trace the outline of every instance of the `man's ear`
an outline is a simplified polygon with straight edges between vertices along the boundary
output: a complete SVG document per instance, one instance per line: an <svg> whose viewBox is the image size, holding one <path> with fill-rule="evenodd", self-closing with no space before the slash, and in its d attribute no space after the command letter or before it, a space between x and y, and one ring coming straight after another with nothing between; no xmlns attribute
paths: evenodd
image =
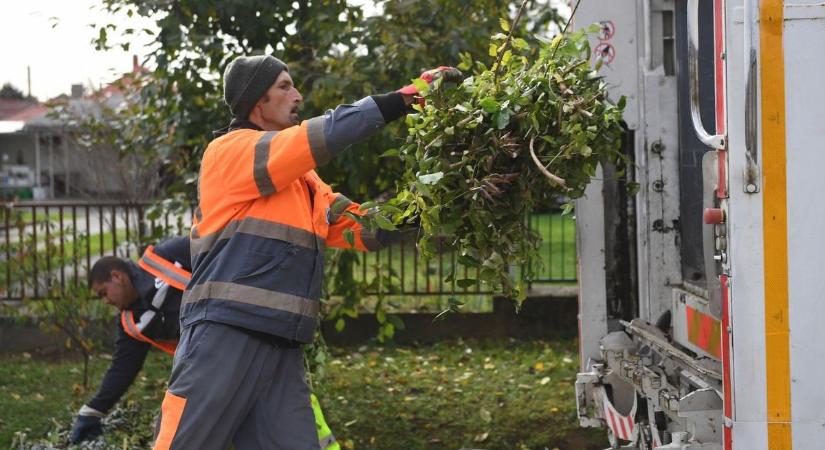
<svg viewBox="0 0 825 450"><path fill-rule="evenodd" d="M119 283L123 282L126 275L122 271L116 270L114 270L114 269L110 271L110 274L111 280L116 281Z"/></svg>
<svg viewBox="0 0 825 450"><path fill-rule="evenodd" d="M247 117L247 120L253 121L260 119L261 117L262 100L259 99L254 106Z"/></svg>

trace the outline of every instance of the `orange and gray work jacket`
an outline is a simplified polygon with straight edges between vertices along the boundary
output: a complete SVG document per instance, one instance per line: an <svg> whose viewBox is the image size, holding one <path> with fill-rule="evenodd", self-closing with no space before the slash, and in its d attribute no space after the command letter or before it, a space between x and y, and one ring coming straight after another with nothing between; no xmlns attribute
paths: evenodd
<svg viewBox="0 0 825 450"><path fill-rule="evenodd" d="M191 270L189 238L177 237L147 249L138 263L128 262L127 274L138 295L138 300L121 313L118 323L118 333L112 360L96 394L84 407L101 415L110 410L126 391L142 367L149 349L154 345L167 352L174 352L180 334L179 315L183 285L180 277Z"/></svg>
<svg viewBox="0 0 825 450"><path fill-rule="evenodd" d="M361 215L359 205L332 190L313 170L341 153L350 145L372 135L388 122L404 115L408 110L400 93L367 97L351 105L345 105L281 131L263 131L251 122L236 120L208 145L202 160L199 181L199 207L196 211L191 236L193 277L184 295L181 320L184 327L202 320L219 322L298 343L311 342L315 330L324 271L323 256L326 247L352 248L345 237L345 230L353 231L355 248L362 251L375 250L397 239L397 233L369 232L343 212Z"/></svg>

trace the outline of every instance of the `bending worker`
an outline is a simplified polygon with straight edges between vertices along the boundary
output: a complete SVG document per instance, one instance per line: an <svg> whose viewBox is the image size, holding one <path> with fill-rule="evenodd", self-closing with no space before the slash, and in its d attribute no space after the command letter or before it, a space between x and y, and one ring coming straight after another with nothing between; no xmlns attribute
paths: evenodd
<svg viewBox="0 0 825 450"><path fill-rule="evenodd" d="M94 264L89 275L90 288L106 303L119 309L118 335L112 361L95 396L79 410L70 438L74 444L93 439L102 434L101 420L119 400L133 382L143 365L149 349L153 346L170 355L174 354L180 334L179 315L182 292L191 277L190 248L189 238L180 237L170 239L155 247L149 246L137 264L131 261L111 256L103 257ZM317 422L318 436L322 443L321 448L325 450L339 450L338 446L324 420L317 400L313 395L312 406Z"/></svg>
<svg viewBox="0 0 825 450"><path fill-rule="evenodd" d="M202 160L199 181L199 203L192 230L193 277L183 298L181 344L174 358L169 387L163 403L155 450L221 450L233 443L237 449L319 450L300 345L311 342L316 328L323 275L324 248L335 247L374 250L391 242L398 234L379 230L373 234L344 213L362 215L358 204L335 192L313 170L343 152L349 145L367 138L391 121L406 115L417 91L412 85L390 94L370 96L302 122L297 118L302 99L285 64L273 56L236 57L226 68L224 76L224 98L234 118L207 147ZM461 77L457 69L441 68L427 75L449 78Z"/></svg>

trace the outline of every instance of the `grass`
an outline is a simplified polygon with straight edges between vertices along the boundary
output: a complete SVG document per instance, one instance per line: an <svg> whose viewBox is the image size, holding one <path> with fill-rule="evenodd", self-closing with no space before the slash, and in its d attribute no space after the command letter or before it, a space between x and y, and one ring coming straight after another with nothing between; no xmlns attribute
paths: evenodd
<svg viewBox="0 0 825 450"><path fill-rule="evenodd" d="M314 386L330 426L344 449L405 450L431 449L455 450L462 448L524 450L530 449L593 450L607 447L604 430L579 430L575 415L574 383L577 363L575 342L459 341L419 347L384 347L372 345L356 348L331 348L324 375ZM47 443L61 449L73 414L91 394L76 385L80 378L80 361L50 361L17 355L0 360L0 448L9 448L16 432L25 431L29 449L34 442ZM146 366L127 395L106 434L109 446L95 448L147 448L151 437L151 423L162 397L172 360L159 352L151 352ZM109 361L97 357L92 364L93 380L99 380Z"/></svg>
<svg viewBox="0 0 825 450"><path fill-rule="evenodd" d="M537 214L530 217L530 225L532 229L537 230L542 238L539 249L542 268L537 267L537 279L575 280L577 276L576 269L576 238L575 223L571 214L564 216L557 214Z"/></svg>
<svg viewBox="0 0 825 450"><path fill-rule="evenodd" d="M0 210L0 227L4 227L7 214L10 226L14 226L20 223L29 225L33 222L41 223L45 221L48 216L44 213L38 211L34 216L30 210L23 210L13 211L10 215L5 207ZM49 221L55 222L59 222L60 218L59 212L49 212L48 217ZM70 213L64 213L63 218L64 221L71 222L73 215Z"/></svg>
<svg viewBox="0 0 825 450"><path fill-rule="evenodd" d="M0 448L9 448L16 433L22 433L32 439L39 439L54 429L61 429L64 435L80 406L94 394L98 383L109 364L108 358L104 356L94 357L90 365L91 388L85 390L82 386L82 361L77 358L62 359L51 357L45 358L25 354L4 357L0 362L0 412ZM160 403L171 366L171 359L158 352L152 352L138 378L121 403L128 405L143 404L147 406Z"/></svg>

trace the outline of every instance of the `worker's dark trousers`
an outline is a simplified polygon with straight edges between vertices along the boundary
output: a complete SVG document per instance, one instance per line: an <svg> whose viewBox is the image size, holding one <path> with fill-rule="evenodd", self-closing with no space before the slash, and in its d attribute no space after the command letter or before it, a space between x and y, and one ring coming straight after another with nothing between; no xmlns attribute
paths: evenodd
<svg viewBox="0 0 825 450"><path fill-rule="evenodd" d="M160 424L155 441L154 450L226 450L232 442L237 450L320 450L318 436L310 400L310 393L304 378L303 354L301 349L277 347L232 327L212 322L199 322L184 329L174 357L169 387L161 408Z"/></svg>

